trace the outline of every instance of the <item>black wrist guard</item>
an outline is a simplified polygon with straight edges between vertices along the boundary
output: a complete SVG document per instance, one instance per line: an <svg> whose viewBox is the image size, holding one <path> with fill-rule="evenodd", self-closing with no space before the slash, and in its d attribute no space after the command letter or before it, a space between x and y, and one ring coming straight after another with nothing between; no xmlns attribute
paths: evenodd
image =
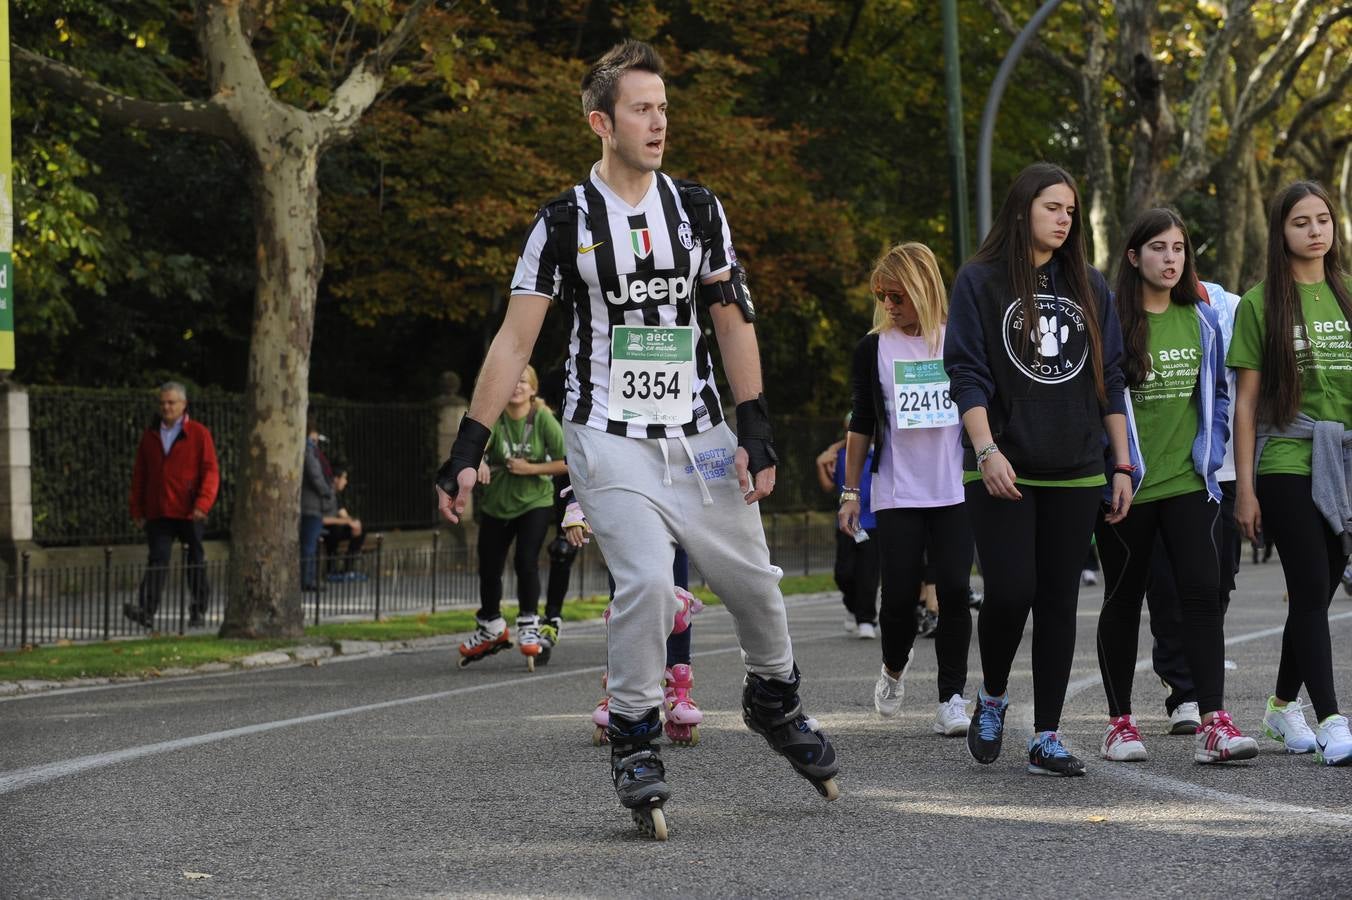
<svg viewBox="0 0 1352 900"><path fill-rule="evenodd" d="M745 270L738 265L733 265L730 278L710 284L700 284L700 296L705 305L716 303L723 305L736 304L747 323L754 323L756 319L756 312L747 283Z"/></svg>
<svg viewBox="0 0 1352 900"><path fill-rule="evenodd" d="M773 445L773 432L768 410L768 404L763 394L759 394L755 399L742 402L736 408L738 444L747 451L749 472L753 476L762 470L777 465L778 458Z"/></svg>
<svg viewBox="0 0 1352 900"><path fill-rule="evenodd" d="M435 484L450 497L454 499L458 492L457 474L466 468L478 469L491 435L490 429L473 419L466 413L463 418L456 438L452 446L448 460L441 466L436 475Z"/></svg>

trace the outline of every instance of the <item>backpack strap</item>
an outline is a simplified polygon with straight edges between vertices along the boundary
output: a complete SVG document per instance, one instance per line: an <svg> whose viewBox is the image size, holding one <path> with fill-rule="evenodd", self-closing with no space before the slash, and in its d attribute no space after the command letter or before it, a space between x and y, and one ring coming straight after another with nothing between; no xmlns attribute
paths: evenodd
<svg viewBox="0 0 1352 900"><path fill-rule="evenodd" d="M541 212L546 224L546 239L561 279L557 298L566 304L572 304L580 279L576 264L576 246L578 235L578 207L574 188L570 188L542 208Z"/></svg>
<svg viewBox="0 0 1352 900"><path fill-rule="evenodd" d="M697 239L706 246L716 243L721 238L722 226L714 194L710 189L698 182L681 179L672 179L679 193L682 206L690 219Z"/></svg>

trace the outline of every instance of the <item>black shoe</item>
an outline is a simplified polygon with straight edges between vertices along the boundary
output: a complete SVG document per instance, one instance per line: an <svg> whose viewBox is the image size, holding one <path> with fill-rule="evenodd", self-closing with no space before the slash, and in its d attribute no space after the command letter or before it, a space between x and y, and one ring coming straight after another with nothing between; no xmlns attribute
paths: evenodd
<svg viewBox="0 0 1352 900"><path fill-rule="evenodd" d="M1030 739L1028 771L1032 774L1068 777L1081 776L1085 775L1085 767L1082 761L1070 753L1064 745L1056 732L1045 732Z"/></svg>
<svg viewBox="0 0 1352 900"><path fill-rule="evenodd" d="M979 691L975 710L967 731L967 745L970 753L977 762L988 765L996 760L1001 752L1005 719L1008 707L1008 697L996 699L986 696L983 691Z"/></svg>
<svg viewBox="0 0 1352 900"><path fill-rule="evenodd" d="M129 602L123 604L123 613L126 618L137 624L147 628L153 628L153 616L139 606Z"/></svg>

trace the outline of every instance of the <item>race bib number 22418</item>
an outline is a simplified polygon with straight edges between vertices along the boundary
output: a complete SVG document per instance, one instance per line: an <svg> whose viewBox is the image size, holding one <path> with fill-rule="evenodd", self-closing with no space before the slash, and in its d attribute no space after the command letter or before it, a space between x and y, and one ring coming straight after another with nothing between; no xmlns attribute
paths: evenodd
<svg viewBox="0 0 1352 900"><path fill-rule="evenodd" d="M894 361L893 397L896 415L896 428L904 430L944 427L960 423L958 411L950 396L950 384L941 360Z"/></svg>

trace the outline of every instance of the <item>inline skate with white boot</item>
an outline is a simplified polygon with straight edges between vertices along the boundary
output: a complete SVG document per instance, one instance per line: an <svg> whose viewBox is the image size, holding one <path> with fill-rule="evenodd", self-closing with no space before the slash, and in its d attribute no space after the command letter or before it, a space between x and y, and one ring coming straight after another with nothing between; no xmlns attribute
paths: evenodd
<svg viewBox="0 0 1352 900"><path fill-rule="evenodd" d="M476 617L476 630L470 638L459 646L460 658L457 665L461 668L511 647L510 635L504 619L500 616L490 620L486 620Z"/></svg>

